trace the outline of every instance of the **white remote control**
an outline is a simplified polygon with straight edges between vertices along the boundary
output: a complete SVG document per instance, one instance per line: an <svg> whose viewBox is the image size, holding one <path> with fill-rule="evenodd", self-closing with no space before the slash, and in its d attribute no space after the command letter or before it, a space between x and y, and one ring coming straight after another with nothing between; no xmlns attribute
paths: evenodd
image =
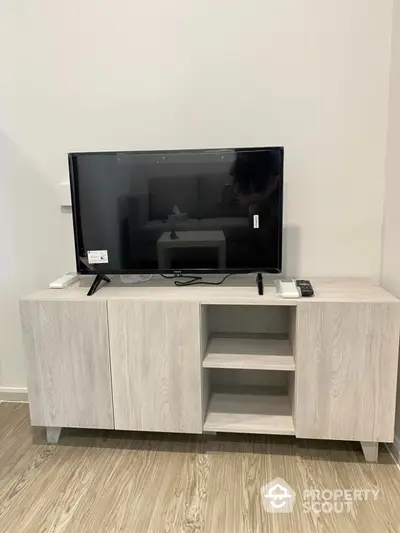
<svg viewBox="0 0 400 533"><path fill-rule="evenodd" d="M79 277L77 273L70 272L72 273L68 273L54 281L49 284L49 287L53 289L63 289L70 285L74 282L79 279Z"/></svg>
<svg viewBox="0 0 400 533"><path fill-rule="evenodd" d="M277 286L276 284L277 291L277 295L278 295L283 298L293 299L297 299L300 298L301 294L296 285L294 281L287 281L277 280Z"/></svg>

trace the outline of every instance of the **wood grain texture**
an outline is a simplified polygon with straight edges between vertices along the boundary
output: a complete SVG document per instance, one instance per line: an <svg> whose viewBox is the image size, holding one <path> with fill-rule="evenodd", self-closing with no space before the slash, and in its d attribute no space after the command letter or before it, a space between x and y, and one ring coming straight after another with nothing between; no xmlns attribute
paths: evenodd
<svg viewBox="0 0 400 533"><path fill-rule="evenodd" d="M400 317L398 304L361 304L301 302L297 309L296 376L296 436L303 438L320 438L357 440L371 442L392 442L394 435L394 422Z"/></svg>
<svg viewBox="0 0 400 533"><path fill-rule="evenodd" d="M242 305L208 305L208 314L209 330L210 334L244 333L249 334L287 334L288 330L289 311L293 308L284 306Z"/></svg>
<svg viewBox="0 0 400 533"><path fill-rule="evenodd" d="M241 369L209 369L210 375L210 386L213 391L224 392L227 390L241 390L245 388L248 390L260 388L269 390L270 392L275 391L280 394L282 390L287 393L288 387L288 378L293 372L281 371L265 371Z"/></svg>
<svg viewBox="0 0 400 533"><path fill-rule="evenodd" d="M111 390L111 380L106 303L88 299L84 302L63 301L43 302L26 300L21 302L21 316L28 371L28 380L29 400L32 425L63 427L114 428L114 423Z"/></svg>
<svg viewBox="0 0 400 533"><path fill-rule="evenodd" d="M290 402L288 397L284 395L280 396L249 394L241 394L237 391L228 394L226 393L213 393L209 405L208 411L204 425L204 431L217 432L245 433L264 434L294 435L294 429Z"/></svg>
<svg viewBox="0 0 400 533"><path fill-rule="evenodd" d="M295 367L290 345L288 340L254 335L245 336L240 335L218 336L214 336L210 338L206 356L203 362L203 368L245 369L262 370L271 370L294 371Z"/></svg>
<svg viewBox="0 0 400 533"><path fill-rule="evenodd" d="M240 532L247 533L313 533L332 532L355 533L398 533L400 521L400 472L385 449L381 449L378 464L365 464L359 443L351 443L296 440L291 437L232 435L194 436L73 430L64 430L63 445L47 446L37 437L33 444L27 405L0 404L0 532L5 533L143 533L177 533L181 532L202 533ZM351 513L329 514L305 514L301 505L301 496L304 490L339 489L356 490L382 490L377 501L355 501ZM261 487L276 477L283 477L297 494L294 512L287 515L273 515L265 513L260 497Z"/></svg>
<svg viewBox="0 0 400 533"><path fill-rule="evenodd" d="M201 363L204 361L209 340L208 318L209 314L209 306L202 305L200 308L200 349ZM201 372L202 394L202 424L204 423L205 417L207 413L210 396L210 384L211 380L210 371L206 369L202 368L202 363L201 365L200 372Z"/></svg>
<svg viewBox="0 0 400 533"><path fill-rule="evenodd" d="M200 340L200 309L198 304L191 303L152 301L108 301L108 308L110 345L115 419L115 429L199 433L202 429L202 406Z"/></svg>
<svg viewBox="0 0 400 533"><path fill-rule="evenodd" d="M255 275L247 276L236 275L229 278L220 286L199 286L187 287L179 291L179 301L218 305L266 305L292 307L299 305L303 300L291 300L277 297L275 286L264 286L264 296L258 295L255 279ZM350 278L340 278L338 279L310 279L316 292L312 302L317 303L353 302L358 303L393 303L398 301L395 297L372 281L366 279ZM94 300L106 301L110 299L125 300L137 299L146 300L154 299L175 302L177 298L177 289L173 284L173 280L163 279L156 276L151 281L133 286L128 286L120 283L117 277L91 297ZM86 293L92 281L89 276L63 290L57 290L45 289L30 295L28 299L43 301L87 300ZM206 276L209 281L219 281L221 276Z"/></svg>
<svg viewBox="0 0 400 533"><path fill-rule="evenodd" d="M292 355L296 363L297 336L296 323L297 325L297 306L289 309L289 339ZM292 416L295 429L296 429L296 378L295 374L290 374L289 377L288 387L289 399L291 404L292 410Z"/></svg>

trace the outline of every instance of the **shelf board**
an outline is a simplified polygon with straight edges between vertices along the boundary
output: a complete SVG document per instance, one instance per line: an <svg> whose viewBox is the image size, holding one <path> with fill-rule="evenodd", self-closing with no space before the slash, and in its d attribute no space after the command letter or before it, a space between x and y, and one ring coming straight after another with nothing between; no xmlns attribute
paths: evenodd
<svg viewBox="0 0 400 533"><path fill-rule="evenodd" d="M204 431L217 432L291 435L295 435L291 406L289 398L285 395L279 396L250 394L230 393L214 393L211 397L204 425Z"/></svg>
<svg viewBox="0 0 400 533"><path fill-rule="evenodd" d="M210 338L203 364L203 368L241 369L266 370L295 371L295 362L291 350L289 340L284 338L275 338L265 335L235 335L233 334L228 336L224 335L215 335Z"/></svg>

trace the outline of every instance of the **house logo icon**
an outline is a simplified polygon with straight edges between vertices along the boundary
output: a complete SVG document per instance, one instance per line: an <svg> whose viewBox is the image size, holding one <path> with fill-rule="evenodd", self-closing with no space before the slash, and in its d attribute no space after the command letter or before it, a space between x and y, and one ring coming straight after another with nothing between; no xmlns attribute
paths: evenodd
<svg viewBox="0 0 400 533"><path fill-rule="evenodd" d="M295 492L282 478L277 478L262 487L261 494L265 510L270 513L292 513L295 500Z"/></svg>

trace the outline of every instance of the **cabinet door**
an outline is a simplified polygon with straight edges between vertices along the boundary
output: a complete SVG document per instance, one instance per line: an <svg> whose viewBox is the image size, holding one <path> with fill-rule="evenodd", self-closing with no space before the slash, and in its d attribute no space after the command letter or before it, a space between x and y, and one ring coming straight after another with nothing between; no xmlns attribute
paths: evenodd
<svg viewBox="0 0 400 533"><path fill-rule="evenodd" d="M28 384L31 420L32 425L89 428L114 428L113 417L106 303L97 301L80 302L56 301L22 301L21 312L28 371Z"/></svg>
<svg viewBox="0 0 400 533"><path fill-rule="evenodd" d="M151 301L116 301L108 301L111 360L114 407L116 429L198 433L202 433L200 337L199 328L199 305L195 303Z"/></svg>
<svg viewBox="0 0 400 533"><path fill-rule="evenodd" d="M296 437L312 438L393 442L399 339L399 308L397 304L315 303L300 302L297 311L296 350Z"/></svg>

